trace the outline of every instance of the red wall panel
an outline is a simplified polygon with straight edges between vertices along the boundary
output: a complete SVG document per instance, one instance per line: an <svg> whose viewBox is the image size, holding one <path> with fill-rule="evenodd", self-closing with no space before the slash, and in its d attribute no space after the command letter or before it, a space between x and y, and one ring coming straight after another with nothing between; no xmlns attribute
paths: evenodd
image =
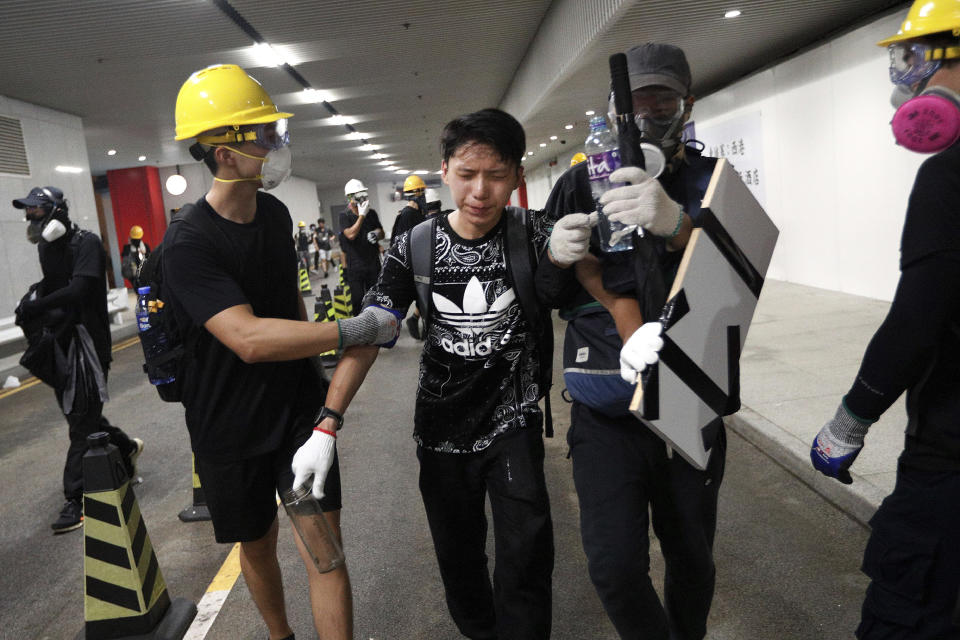
<svg viewBox="0 0 960 640"><path fill-rule="evenodd" d="M120 249L129 242L129 230L134 225L140 225L144 231L144 239L152 249L161 241L166 228L166 222L159 170L155 167L148 166L107 171L107 177L118 242Z"/></svg>

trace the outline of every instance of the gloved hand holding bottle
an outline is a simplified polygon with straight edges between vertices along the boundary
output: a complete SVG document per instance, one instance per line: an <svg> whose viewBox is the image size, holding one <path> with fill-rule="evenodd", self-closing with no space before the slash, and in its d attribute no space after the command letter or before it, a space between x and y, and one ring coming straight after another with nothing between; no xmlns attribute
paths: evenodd
<svg viewBox="0 0 960 640"><path fill-rule="evenodd" d="M291 468L294 474L293 489L298 488L305 484L312 474L313 478L312 492L315 498L320 499L324 496L324 489L325 480L334 459L336 437L335 431L323 429L318 424L310 437L295 453L291 464Z"/></svg>
<svg viewBox="0 0 960 640"><path fill-rule="evenodd" d="M610 183L631 183L624 186L608 190L599 198L604 214L612 221L628 226L638 226L657 236L672 238L680 231L684 214L682 207L669 196L658 181L638 167L621 167L610 175Z"/></svg>

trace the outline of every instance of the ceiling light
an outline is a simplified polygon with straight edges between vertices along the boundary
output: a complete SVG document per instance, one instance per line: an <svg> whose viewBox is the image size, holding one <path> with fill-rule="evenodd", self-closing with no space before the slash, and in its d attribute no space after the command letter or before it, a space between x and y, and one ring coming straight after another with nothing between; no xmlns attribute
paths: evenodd
<svg viewBox="0 0 960 640"><path fill-rule="evenodd" d="M113 156L116 155L117 151L115 149L111 149L107 151L107 155L109 156Z"/></svg>
<svg viewBox="0 0 960 640"><path fill-rule="evenodd" d="M726 18L732 18L737 17L741 15L741 11L739 10L733 9L735 10L730 10L725 13L724 16Z"/></svg>
<svg viewBox="0 0 960 640"><path fill-rule="evenodd" d="M145 155L141 155L139 156L138 157L138 161L142 162L146 160L146 156Z"/></svg>
<svg viewBox="0 0 960 640"><path fill-rule="evenodd" d="M385 170L390 171L395 171L399 168L393 165L389 165L385 167Z"/></svg>
<svg viewBox="0 0 960 640"><path fill-rule="evenodd" d="M67 166L63 165L59 165L55 167L55 171L62 173L73 173L77 174L82 173L83 169L79 167Z"/></svg>
<svg viewBox="0 0 960 640"><path fill-rule="evenodd" d="M341 114L336 114L331 116L332 124L337 125L344 125L348 124L347 119Z"/></svg>
<svg viewBox="0 0 960 640"><path fill-rule="evenodd" d="M542 148L547 146L547 144L545 143L541 143L538 145Z"/></svg>
<svg viewBox="0 0 960 640"><path fill-rule="evenodd" d="M347 137L351 139L358 140L362 139L366 136L360 132L356 131L352 131L347 134Z"/></svg>
<svg viewBox="0 0 960 640"><path fill-rule="evenodd" d="M428 170L417 170L413 172L413 173L417 175L425 175L430 173L430 171Z"/></svg>
<svg viewBox="0 0 960 640"><path fill-rule="evenodd" d="M274 48L269 44L265 42L260 42L252 46L253 52L259 62L263 66L269 66L271 67L280 66L286 63L282 55Z"/></svg>
<svg viewBox="0 0 960 640"><path fill-rule="evenodd" d="M438 170L434 173L437 175L442 175L442 170Z"/></svg>
<svg viewBox="0 0 960 640"><path fill-rule="evenodd" d="M529 151L528 150L527 155L530 156L534 155L534 152L533 151Z"/></svg>
<svg viewBox="0 0 960 640"><path fill-rule="evenodd" d="M178 169L178 173L169 176L165 184L167 191L172 195L181 195L187 189L187 181L183 176L179 174L179 167Z"/></svg>
<svg viewBox="0 0 960 640"><path fill-rule="evenodd" d="M564 128L568 130L572 129L575 126L572 124L566 124Z"/></svg>
<svg viewBox="0 0 960 640"><path fill-rule="evenodd" d="M555 135L551 136L550 135L550 140L556 140L559 138Z"/></svg>
<svg viewBox="0 0 960 640"><path fill-rule="evenodd" d="M306 88L302 91L304 95L309 102L319 103L321 102L328 101L328 97L326 93L317 89L313 88Z"/></svg>
<svg viewBox="0 0 960 640"><path fill-rule="evenodd" d="M388 160L383 160L378 163L379 164L386 167L390 167L392 164L392 162Z"/></svg>
<svg viewBox="0 0 960 640"><path fill-rule="evenodd" d="M587 110L589 111L585 111L585 115L588 116L592 116L596 113L595 112L594 110Z"/></svg>
<svg viewBox="0 0 960 640"><path fill-rule="evenodd" d="M379 148L378 147L374 145L367 143L369 144L364 144L361 148L362 150L367 151L375 151Z"/></svg>
<svg viewBox="0 0 960 640"><path fill-rule="evenodd" d="M378 160L382 160L386 158L387 157L385 154L381 153L376 153L372 155L374 156L373 157Z"/></svg>
<svg viewBox="0 0 960 640"><path fill-rule="evenodd" d="M399 169L395 170L395 173L403 175L409 174L411 172L408 170L402 169Z"/></svg>

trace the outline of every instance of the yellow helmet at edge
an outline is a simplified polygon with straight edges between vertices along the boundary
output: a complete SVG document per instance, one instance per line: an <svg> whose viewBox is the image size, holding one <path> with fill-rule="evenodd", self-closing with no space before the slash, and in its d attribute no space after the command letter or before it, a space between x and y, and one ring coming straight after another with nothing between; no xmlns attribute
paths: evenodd
<svg viewBox="0 0 960 640"><path fill-rule="evenodd" d="M426 189L426 186L423 180L417 175L410 175L404 180L403 189L404 192L410 192L421 189Z"/></svg>
<svg viewBox="0 0 960 640"><path fill-rule="evenodd" d="M570 165L571 167L576 165L582 162L586 161L587 158L584 152L578 152L571 158Z"/></svg>
<svg viewBox="0 0 960 640"><path fill-rule="evenodd" d="M280 112L268 94L258 82L237 65L223 64L211 66L193 73L182 86L177 97L175 114L176 128L175 141L195 137L204 132L224 127L267 123L291 117L291 113Z"/></svg>
<svg viewBox="0 0 960 640"><path fill-rule="evenodd" d="M908 13L898 33L877 43L878 46L885 47L894 43L944 32L952 32L952 36L960 36L960 0L915 0Z"/></svg>
<svg viewBox="0 0 960 640"><path fill-rule="evenodd" d="M137 225L133 225L130 230L129 237L136 240L143 238L144 232L141 226Z"/></svg>

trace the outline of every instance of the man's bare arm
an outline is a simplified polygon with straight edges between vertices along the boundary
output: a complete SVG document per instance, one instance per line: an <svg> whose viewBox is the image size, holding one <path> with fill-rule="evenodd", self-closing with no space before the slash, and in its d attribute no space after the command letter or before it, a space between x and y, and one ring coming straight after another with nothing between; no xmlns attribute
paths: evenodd
<svg viewBox="0 0 960 640"><path fill-rule="evenodd" d="M326 397L325 406L342 414L346 411L355 394L361 385L377 357L379 352L379 347L373 345L352 346L345 350L334 372ZM317 426L334 432L338 426L335 419L327 417Z"/></svg>
<svg viewBox="0 0 960 640"><path fill-rule="evenodd" d="M256 316L249 304L232 306L216 314L205 323L205 328L246 363L293 360L317 355L338 347L340 336L338 324L334 322L316 323L273 318L261 318ZM306 312L303 307L300 312L305 316Z"/></svg>
<svg viewBox="0 0 960 640"><path fill-rule="evenodd" d="M604 288L602 282L602 269L599 259L592 254L588 254L574 265L577 278L586 291L598 301L610 314L613 318L620 338L624 343L643 323L643 319L638 302L634 297L611 293Z"/></svg>

